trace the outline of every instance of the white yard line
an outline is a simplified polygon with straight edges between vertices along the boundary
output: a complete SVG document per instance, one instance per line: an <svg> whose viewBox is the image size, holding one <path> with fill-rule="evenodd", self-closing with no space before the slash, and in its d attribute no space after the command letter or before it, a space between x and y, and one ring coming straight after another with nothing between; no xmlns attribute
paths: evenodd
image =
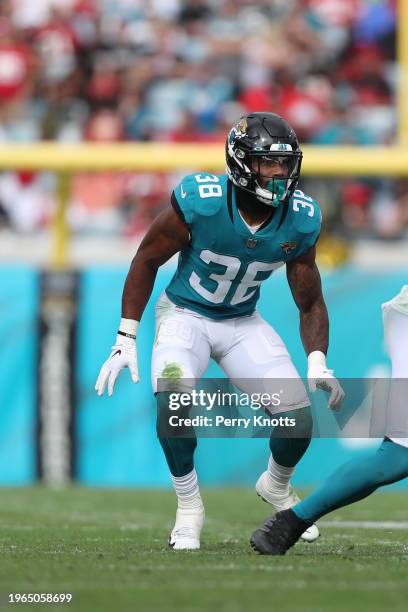
<svg viewBox="0 0 408 612"><path fill-rule="evenodd" d="M319 521L319 526L327 528L334 528L379 529L383 529L387 530L391 529L398 530L408 530L408 521L371 521L339 520L333 520L329 521Z"/></svg>

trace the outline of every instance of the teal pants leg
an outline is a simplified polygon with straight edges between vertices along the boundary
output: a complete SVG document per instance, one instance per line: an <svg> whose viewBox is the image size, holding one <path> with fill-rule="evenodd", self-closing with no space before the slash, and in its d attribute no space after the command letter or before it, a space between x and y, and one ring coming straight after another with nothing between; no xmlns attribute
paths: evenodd
<svg viewBox="0 0 408 612"><path fill-rule="evenodd" d="M194 454L197 444L197 440L190 438L159 438L159 441L163 449L169 469L173 476L178 477L184 476L190 473L194 467Z"/></svg>
<svg viewBox="0 0 408 612"><path fill-rule="evenodd" d="M168 393L161 392L156 395L157 403L157 416L156 427L159 441L162 447L170 471L173 476L180 477L188 474L194 469L194 453L197 446L197 438L193 427L183 427L172 434L168 425L170 416L176 413L169 410ZM185 409L186 414L182 415L180 411L176 412L180 416L188 416L188 409Z"/></svg>
<svg viewBox="0 0 408 612"><path fill-rule="evenodd" d="M184 428L182 435L174 436L169 435L167 424L171 412L168 407L168 398L166 393L158 393L157 398L158 409L157 416L157 430L159 441L163 449L171 474L177 477L183 476L191 472L194 467L194 453L197 446L197 440L193 427ZM297 421L295 428L281 427L275 427L270 438L270 449L274 459L279 465L287 467L294 467L300 460L306 451L310 443L313 424L310 409L306 408L285 412L278 416L293 418Z"/></svg>
<svg viewBox="0 0 408 612"><path fill-rule="evenodd" d="M313 424L310 407L289 411L278 415L278 416L292 418L296 420L296 426L292 428L283 426L279 426L275 427L270 438L270 448L274 461L278 464L285 467L294 467L301 459L309 446L311 439Z"/></svg>
<svg viewBox="0 0 408 612"><path fill-rule="evenodd" d="M353 503L367 497L379 487L396 482L408 476L408 448L402 446L386 439L376 451L365 457L353 459L339 468L314 492L292 508L298 517L306 521L314 522L324 515L334 510Z"/></svg>

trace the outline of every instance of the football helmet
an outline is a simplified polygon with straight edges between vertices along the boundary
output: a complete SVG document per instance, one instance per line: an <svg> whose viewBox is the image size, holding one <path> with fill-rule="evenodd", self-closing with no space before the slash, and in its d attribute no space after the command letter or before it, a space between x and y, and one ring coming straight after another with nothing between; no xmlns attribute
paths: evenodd
<svg viewBox="0 0 408 612"><path fill-rule="evenodd" d="M271 113L254 112L241 117L237 124L230 130L226 142L226 152L227 174L230 179L237 187L254 195L261 203L276 207L289 200L295 189L299 180L302 157L302 152L296 134L289 124L279 115Z"/></svg>

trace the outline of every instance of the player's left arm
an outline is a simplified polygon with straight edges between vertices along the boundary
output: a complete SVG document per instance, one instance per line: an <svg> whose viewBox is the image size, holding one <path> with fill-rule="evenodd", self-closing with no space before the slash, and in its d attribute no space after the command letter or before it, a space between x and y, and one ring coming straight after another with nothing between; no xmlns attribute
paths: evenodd
<svg viewBox="0 0 408 612"><path fill-rule="evenodd" d="M326 357L328 349L329 335L329 322L327 309L322 292L320 273L315 260L316 254L315 245L303 254L287 264L287 278L295 302L299 309L300 317L300 332L304 348L308 356L308 377L310 391L315 391L317 387L330 392L329 406L334 409L339 408L344 397L344 391L334 376L333 371L328 369L326 363Z"/></svg>
<svg viewBox="0 0 408 612"><path fill-rule="evenodd" d="M303 344L307 355L317 350L327 356L329 337L329 323L328 314L322 291L320 274L315 260L316 250L313 245L308 251L292 261L287 263L286 268L288 282L295 302L299 310L300 316L300 331Z"/></svg>

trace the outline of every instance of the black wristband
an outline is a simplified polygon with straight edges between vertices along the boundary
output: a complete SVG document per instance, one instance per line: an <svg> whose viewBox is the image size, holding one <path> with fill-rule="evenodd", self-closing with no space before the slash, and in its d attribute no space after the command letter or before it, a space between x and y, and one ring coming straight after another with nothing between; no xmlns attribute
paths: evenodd
<svg viewBox="0 0 408 612"><path fill-rule="evenodd" d="M119 329L118 334L129 338L136 340L136 335L134 335L124 332L120 330Z"/></svg>

